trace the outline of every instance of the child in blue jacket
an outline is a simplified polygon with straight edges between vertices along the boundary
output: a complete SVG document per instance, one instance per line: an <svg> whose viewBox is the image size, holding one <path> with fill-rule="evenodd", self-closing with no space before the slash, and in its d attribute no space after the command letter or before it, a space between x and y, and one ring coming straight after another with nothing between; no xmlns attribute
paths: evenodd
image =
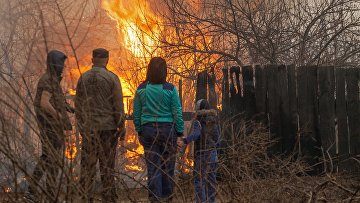
<svg viewBox="0 0 360 203"><path fill-rule="evenodd" d="M181 141L178 142L178 145L188 144L193 141L195 142L194 149L195 160L194 163L194 179L196 194L196 201L199 203L205 202L214 203L216 194L216 187L217 151L217 146L219 141L220 131L217 113L216 109L210 109L209 104L207 100L201 99L196 104L196 117L193 121L191 129L191 133Z"/></svg>

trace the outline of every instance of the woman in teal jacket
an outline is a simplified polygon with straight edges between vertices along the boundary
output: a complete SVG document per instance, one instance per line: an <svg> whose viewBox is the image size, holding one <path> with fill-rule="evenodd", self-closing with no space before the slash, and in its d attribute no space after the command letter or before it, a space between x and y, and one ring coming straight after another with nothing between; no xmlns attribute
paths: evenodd
<svg viewBox="0 0 360 203"><path fill-rule="evenodd" d="M139 136L140 142L144 147L148 178L148 182L149 198L151 202L162 202L171 201L174 188L174 183L173 181L177 147L176 143L178 138L181 139L184 129L184 124L182 116L182 110L178 93L176 88L173 84L166 82L167 70L166 61L159 57L155 57L150 60L147 71L146 80L141 84L137 88L134 100L134 125Z"/></svg>

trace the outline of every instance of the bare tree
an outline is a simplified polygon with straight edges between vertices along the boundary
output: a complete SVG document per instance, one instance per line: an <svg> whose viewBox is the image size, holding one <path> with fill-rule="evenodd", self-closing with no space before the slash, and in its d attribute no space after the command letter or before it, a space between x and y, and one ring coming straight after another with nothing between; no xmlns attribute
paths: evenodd
<svg viewBox="0 0 360 203"><path fill-rule="evenodd" d="M359 15L359 2L355 0L343 0L317 1L309 0L303 1L291 0L261 1L249 0L234 1L230 0L206 0L200 1L196 4L187 1L165 0L165 7L169 10L164 17L168 26L169 32L173 32L172 38L164 38L161 43L174 57L187 55L195 53L199 55L199 60L206 57L214 57L221 61L232 61L239 65L255 63L278 63L302 65L317 64L338 64L355 63L359 49L358 45Z"/></svg>

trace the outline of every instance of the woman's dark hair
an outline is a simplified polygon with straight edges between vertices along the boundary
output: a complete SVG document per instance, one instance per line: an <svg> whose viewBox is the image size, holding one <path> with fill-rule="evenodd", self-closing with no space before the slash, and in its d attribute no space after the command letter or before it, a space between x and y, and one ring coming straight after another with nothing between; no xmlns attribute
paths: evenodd
<svg viewBox="0 0 360 203"><path fill-rule="evenodd" d="M167 66L166 62L163 58L159 57L155 57L151 59L148 65L146 76L146 81L152 84L162 84L166 82L167 72Z"/></svg>

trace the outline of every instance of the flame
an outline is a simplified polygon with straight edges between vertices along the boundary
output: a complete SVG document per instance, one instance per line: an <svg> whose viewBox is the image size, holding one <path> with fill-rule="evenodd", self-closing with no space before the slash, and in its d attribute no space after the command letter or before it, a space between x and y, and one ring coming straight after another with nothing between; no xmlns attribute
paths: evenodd
<svg viewBox="0 0 360 203"><path fill-rule="evenodd" d="M135 0L131 1L125 0L102 0L102 7L106 10L109 17L117 22L118 34L118 40L121 46L125 48L136 60L137 64L145 65L150 57L157 54L158 43L162 29L161 24L162 20L152 12L149 3L145 0ZM140 158L144 153L144 148L140 144L135 132L128 132L125 138L125 145L126 149L125 156L127 160L125 167L126 170L135 171L144 171L144 168L138 164ZM129 108L131 102L131 98L134 94L131 90L131 85L120 79L124 97L125 114L129 114ZM114 66L108 65L108 69L114 72L119 78L122 76L115 70ZM72 73L73 76L78 73ZM83 71L83 68L79 68ZM78 72L80 71L76 70L74 71Z"/></svg>
<svg viewBox="0 0 360 203"><path fill-rule="evenodd" d="M109 17L117 22L118 31L119 35L119 41L126 49L130 51L134 57L141 57L148 58L155 54L156 54L156 47L157 47L160 35L162 29L160 25L162 20L152 12L149 3L145 0L134 0L130 1L126 0L102 0L102 7L106 10ZM146 63L145 59L143 62Z"/></svg>
<svg viewBox="0 0 360 203"><path fill-rule="evenodd" d="M127 165L125 166L127 170L134 171L144 171L144 170L141 166L135 165Z"/></svg>
<svg viewBox="0 0 360 203"><path fill-rule="evenodd" d="M191 145L187 145L185 149L185 152L183 156L182 161L183 162L181 166L180 167L182 171L186 173L190 173L193 169L194 165L194 160L190 158L190 155Z"/></svg>
<svg viewBox="0 0 360 203"><path fill-rule="evenodd" d="M74 143L70 144L68 144L66 149L65 152L65 156L68 160L72 160L75 159L77 152L76 144Z"/></svg>
<svg viewBox="0 0 360 203"><path fill-rule="evenodd" d="M186 164L185 171L186 173L190 173L193 168L194 164L194 160L189 158L190 150L191 146L189 144L186 148L185 154L184 156L185 166Z"/></svg>
<svg viewBox="0 0 360 203"><path fill-rule="evenodd" d="M74 89L69 88L68 91L69 95L71 96L75 96L76 94L76 90Z"/></svg>
<svg viewBox="0 0 360 203"><path fill-rule="evenodd" d="M126 49L128 53L136 59L137 64L145 65L152 56L161 54L163 50L159 49L161 38L165 37L171 40L171 36L176 36L175 29L165 29L163 19L154 12L151 8L148 0L102 0L102 7L107 13L109 17L117 23L118 39L120 45ZM129 163L125 165L125 170L138 171L145 170L138 164L138 160L144 153L144 149L137 138L135 133L127 133L125 144L127 148L125 155ZM195 61L204 61L200 53L190 53L168 60L174 69L180 72L183 67L188 68L194 68L199 71L206 68L206 66ZM126 83L125 80L120 80L122 87L124 98L125 113L129 114L128 106L130 106L131 101L129 98L133 97L133 93L131 90L131 84ZM188 158L190 150L190 145L185 149L185 155L183 160L185 165L183 170L189 174L194 164L193 160ZM205 46L203 38L188 38L186 43L191 45L192 43L199 49L208 49L212 46ZM79 69L75 69L71 74L75 79L80 77L80 72L84 73L89 67L82 67ZM212 36L204 36L207 44L212 44L213 40ZM113 71L120 78L122 75L115 71L114 66L108 64L108 69ZM213 57L205 63L217 61L217 57ZM70 153L72 148L69 148L69 155ZM144 73L140 72L140 75ZM190 100L191 98L186 98Z"/></svg>
<svg viewBox="0 0 360 203"><path fill-rule="evenodd" d="M3 189L5 193L9 193L12 192L12 188L10 187L4 187Z"/></svg>
<svg viewBox="0 0 360 203"><path fill-rule="evenodd" d="M133 171L144 171L143 166L142 168L139 164L138 166L138 160L144 153L144 149L142 145L140 143L135 133L129 133L127 134L125 138L126 138L125 146L127 149L125 155L125 156L129 162L125 165L125 169Z"/></svg>
<svg viewBox="0 0 360 203"><path fill-rule="evenodd" d="M119 44L130 56L127 56L136 67L130 75L136 75L136 79L140 81L146 74L142 71L152 56L159 56L164 55L169 52L165 42L172 44L176 44L178 39L178 29L171 26L164 16L164 11L159 12L154 8L159 8L162 6L154 5L150 6L150 4L156 1L144 0L102 0L102 7L110 18L115 21L117 25L118 39ZM168 64L175 72L191 74L207 69L209 65L219 61L220 56L213 54L205 54L201 52L189 52L185 52L175 57L167 57ZM203 50L206 52L212 48L218 41L211 33L207 35L203 33L197 38L195 33L189 33L189 29L183 29L184 35L195 36L184 38L181 44L185 44L189 47L195 47L199 50ZM194 9L200 11L200 0L194 0L189 2ZM194 96L185 97L184 105L188 107L192 106ZM175 74L171 79L173 82L178 80L179 76ZM189 83L187 88L192 89L191 83ZM198 25L202 28L203 25ZM131 86L135 87L136 85Z"/></svg>

